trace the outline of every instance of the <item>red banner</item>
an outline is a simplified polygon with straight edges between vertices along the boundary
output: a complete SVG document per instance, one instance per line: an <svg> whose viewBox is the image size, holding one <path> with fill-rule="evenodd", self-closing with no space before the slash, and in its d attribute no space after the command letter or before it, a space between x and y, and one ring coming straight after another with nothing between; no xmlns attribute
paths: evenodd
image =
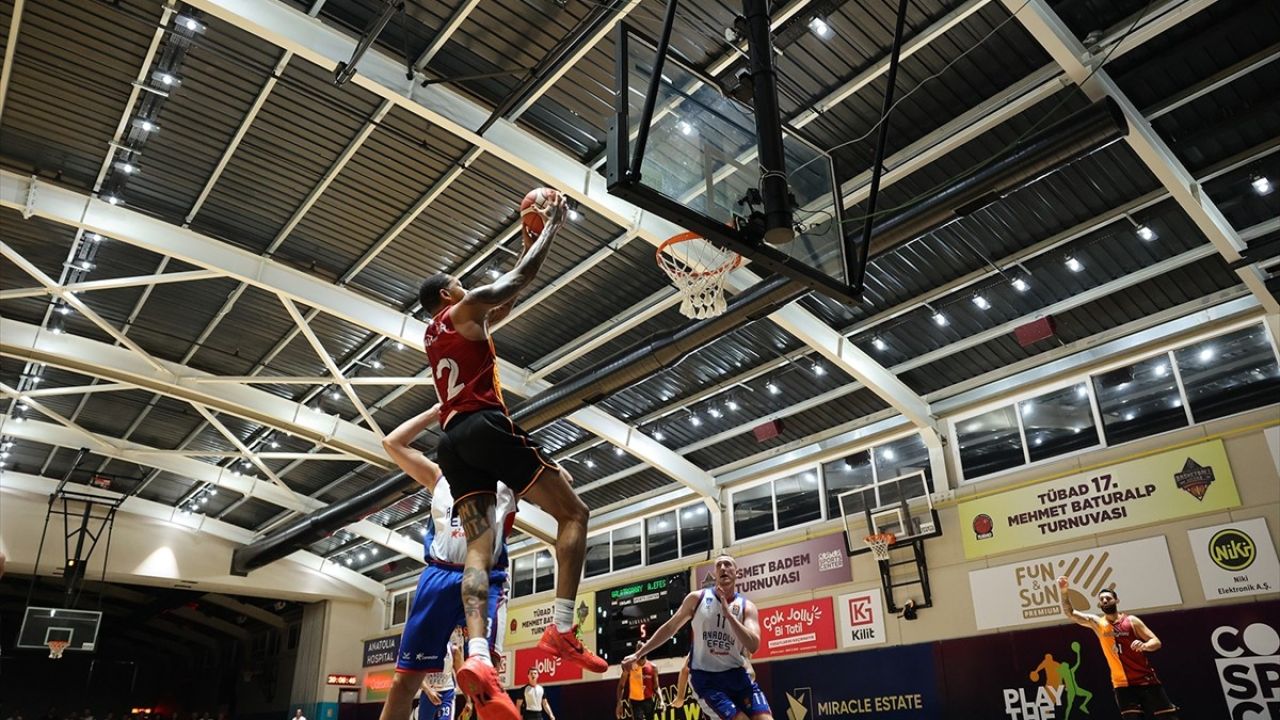
<svg viewBox="0 0 1280 720"><path fill-rule="evenodd" d="M531 669L539 670L539 683L553 683L582 680L583 676L582 666L553 657L536 647L515 650L515 673L513 681L517 686L523 686L528 680L528 674Z"/></svg>
<svg viewBox="0 0 1280 720"><path fill-rule="evenodd" d="M759 651L752 656L753 660L796 654L832 650L836 647L835 618L833 598L826 597L818 599L769 608L760 608L759 613L761 640Z"/></svg>

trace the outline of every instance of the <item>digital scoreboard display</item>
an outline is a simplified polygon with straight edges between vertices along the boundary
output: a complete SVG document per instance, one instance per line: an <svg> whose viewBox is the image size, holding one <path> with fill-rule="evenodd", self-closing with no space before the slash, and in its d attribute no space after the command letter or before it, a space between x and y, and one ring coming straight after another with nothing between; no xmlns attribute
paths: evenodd
<svg viewBox="0 0 1280 720"><path fill-rule="evenodd" d="M597 631L597 654L612 664L616 664L633 651L674 614L689 591L688 572L657 577L601 591L596 593ZM649 654L650 659L685 656L689 649L689 630L687 626L662 647Z"/></svg>

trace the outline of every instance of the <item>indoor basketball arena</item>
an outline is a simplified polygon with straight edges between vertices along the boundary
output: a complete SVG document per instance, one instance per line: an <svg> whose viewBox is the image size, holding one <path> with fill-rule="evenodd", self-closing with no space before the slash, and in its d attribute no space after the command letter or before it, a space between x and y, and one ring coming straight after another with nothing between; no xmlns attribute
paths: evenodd
<svg viewBox="0 0 1280 720"><path fill-rule="evenodd" d="M1280 2L1260 0L0 0L0 720L1277 720L1280 711Z"/></svg>

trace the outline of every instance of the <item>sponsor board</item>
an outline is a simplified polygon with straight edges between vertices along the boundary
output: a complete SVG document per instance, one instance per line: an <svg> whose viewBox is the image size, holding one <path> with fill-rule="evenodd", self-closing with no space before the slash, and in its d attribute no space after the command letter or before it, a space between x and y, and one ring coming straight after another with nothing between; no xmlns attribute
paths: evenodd
<svg viewBox="0 0 1280 720"><path fill-rule="evenodd" d="M369 667L397 662L400 640L400 635L391 635L364 641L363 646L363 660L362 667Z"/></svg>
<svg viewBox="0 0 1280 720"><path fill-rule="evenodd" d="M1230 720L1250 720L1280 717L1280 653L1280 635L1273 624L1255 621L1242 628L1230 625L1220 626L1213 631L1211 638L1218 678Z"/></svg>
<svg viewBox="0 0 1280 720"><path fill-rule="evenodd" d="M552 622L553 611L551 598L518 607L506 606L504 648L535 643L540 639L543 632ZM593 593L584 593L577 596L575 603L575 622L578 626L579 639L583 641L589 649L594 649L595 623L596 612Z"/></svg>
<svg viewBox="0 0 1280 720"><path fill-rule="evenodd" d="M880 589L843 594L835 601L840 610L839 639L841 647L850 648L881 644L887 641L885 626L883 595Z"/></svg>
<svg viewBox="0 0 1280 720"><path fill-rule="evenodd" d="M1156 454L1083 473L1077 473L962 502L959 507L961 520L967 527L963 535L965 556L971 559L1133 527L1237 507L1241 503L1222 441L1214 440Z"/></svg>
<svg viewBox="0 0 1280 720"><path fill-rule="evenodd" d="M380 702L385 701L393 682L395 674L394 669L374 671L366 671L362 685L363 702Z"/></svg>
<svg viewBox="0 0 1280 720"><path fill-rule="evenodd" d="M1072 606L1084 610L1093 607L1096 594L1106 588L1114 588L1124 600L1123 608L1131 610L1180 604L1181 599L1165 538L1161 536L972 571L969 575L977 628L990 629L1050 621L1061 621L1061 594L1055 580L1060 576L1067 576L1071 583Z"/></svg>
<svg viewBox="0 0 1280 720"><path fill-rule="evenodd" d="M737 558L737 590L755 601L765 598L812 590L827 586L849 582L852 576L843 534L836 533ZM714 561L694 567L694 588L704 587L713 577Z"/></svg>
<svg viewBox="0 0 1280 720"><path fill-rule="evenodd" d="M845 653L770 663L772 691L767 694L775 718L790 720L926 720L943 717L934 668L934 648L929 644L884 648L871 652Z"/></svg>
<svg viewBox="0 0 1280 720"><path fill-rule="evenodd" d="M1189 530L1188 534L1206 600L1216 600L1233 597L1280 592L1280 563L1264 517Z"/></svg>
<svg viewBox="0 0 1280 720"><path fill-rule="evenodd" d="M547 684L579 680L583 679L583 669L580 665L557 658L549 655L538 647L520 649L515 651L514 678L522 683L526 681L530 670L538 670L540 677L539 682Z"/></svg>
<svg viewBox="0 0 1280 720"><path fill-rule="evenodd" d="M772 607L758 609L761 634L759 650L751 656L753 661L774 658L781 656L832 650L836 647L834 606L832 598L828 597Z"/></svg>

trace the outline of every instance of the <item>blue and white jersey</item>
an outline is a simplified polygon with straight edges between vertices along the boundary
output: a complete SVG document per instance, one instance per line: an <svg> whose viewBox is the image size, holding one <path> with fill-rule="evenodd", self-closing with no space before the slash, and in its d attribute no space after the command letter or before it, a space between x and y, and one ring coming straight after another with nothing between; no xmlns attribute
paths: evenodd
<svg viewBox="0 0 1280 720"><path fill-rule="evenodd" d="M716 672L745 667L747 660L747 651L730 627L724 613L725 608L715 593L714 589L704 589L700 591L698 606L692 620L692 655L690 666L693 670ZM746 597L736 592L728 607L728 612L741 621L745 610Z"/></svg>
<svg viewBox="0 0 1280 720"><path fill-rule="evenodd" d="M426 561L459 566L464 565L467 546L466 536L460 519L454 513L454 503L449 484L445 478L440 477L432 494L428 530L424 538L424 550ZM498 570L507 568L506 540L513 526L517 507L517 500L511 490L503 483L498 483L496 501L491 510L490 522L495 531L495 543L492 569Z"/></svg>

